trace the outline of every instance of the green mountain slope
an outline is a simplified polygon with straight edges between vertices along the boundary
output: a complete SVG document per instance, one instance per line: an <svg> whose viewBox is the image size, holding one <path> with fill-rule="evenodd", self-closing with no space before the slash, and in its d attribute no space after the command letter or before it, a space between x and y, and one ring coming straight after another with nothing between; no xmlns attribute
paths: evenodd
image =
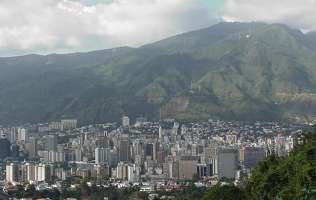
<svg viewBox="0 0 316 200"><path fill-rule="evenodd" d="M102 122L108 120L118 120L124 113L133 117L144 116L149 118L172 117L185 120L190 119L206 119L210 117L219 117L227 119L256 120L284 119L289 120L314 120L316 115L316 40L313 33L305 34L278 24L270 25L258 23L221 23L212 27L176 36L135 49L123 48L78 54L40 56L34 55L11 58L0 58L0 123L8 123L45 121L65 117L78 117L83 123L94 122Z"/></svg>

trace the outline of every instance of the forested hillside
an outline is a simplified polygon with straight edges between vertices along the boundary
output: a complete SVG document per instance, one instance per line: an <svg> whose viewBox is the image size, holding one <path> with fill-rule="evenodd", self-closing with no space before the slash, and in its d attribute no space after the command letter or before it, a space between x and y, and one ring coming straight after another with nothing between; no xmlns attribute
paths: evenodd
<svg viewBox="0 0 316 200"><path fill-rule="evenodd" d="M221 23L208 28L179 35L151 44L136 48L130 48L126 47L87 53L42 56L34 55L6 58L0 58L0 124L10 123L41 122L67 117L78 118L83 124L118 120L124 113L134 118L141 116L157 120L160 116L176 118L180 120L203 120L212 117L218 117L223 119L254 120L276 120L311 121L316 119L316 46L315 33L306 34L279 24L243 23Z"/></svg>

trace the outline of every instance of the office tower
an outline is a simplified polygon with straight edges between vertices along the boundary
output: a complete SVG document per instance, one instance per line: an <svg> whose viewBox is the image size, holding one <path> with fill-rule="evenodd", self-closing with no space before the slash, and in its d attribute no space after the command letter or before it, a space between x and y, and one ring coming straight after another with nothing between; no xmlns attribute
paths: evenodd
<svg viewBox="0 0 316 200"><path fill-rule="evenodd" d="M48 151L56 151L57 149L57 145L58 141L57 140L57 136L55 135L48 135L47 137L46 135L45 149Z"/></svg>
<svg viewBox="0 0 316 200"><path fill-rule="evenodd" d="M144 148L143 148L144 146L143 141L142 141L138 139L136 140L134 140L132 146L133 144L133 157L135 160L135 157L141 158L141 160L144 156Z"/></svg>
<svg viewBox="0 0 316 200"><path fill-rule="evenodd" d="M156 158L158 163L163 163L165 160L166 153L164 149L159 149L157 152L157 158Z"/></svg>
<svg viewBox="0 0 316 200"><path fill-rule="evenodd" d="M179 162L177 161L173 161L169 163L169 176L170 178L174 178L178 179L180 177L179 170Z"/></svg>
<svg viewBox="0 0 316 200"><path fill-rule="evenodd" d="M159 143L155 142L153 142L153 158L151 159L156 160L157 160L157 155L159 148Z"/></svg>
<svg viewBox="0 0 316 200"><path fill-rule="evenodd" d="M129 182L134 182L139 181L140 177L141 168L137 165L135 164L131 164L129 165L128 166L128 178L127 178Z"/></svg>
<svg viewBox="0 0 316 200"><path fill-rule="evenodd" d="M95 151L95 163L98 164L104 164L109 161L109 155L110 149L106 148L96 148Z"/></svg>
<svg viewBox="0 0 316 200"><path fill-rule="evenodd" d="M19 181L19 168L18 164L14 163L8 163L6 166L6 182L12 182L10 183L17 182Z"/></svg>
<svg viewBox="0 0 316 200"><path fill-rule="evenodd" d="M204 162L207 164L210 164L212 167L212 173L211 173L212 175L217 174L218 174L218 148L216 147L207 147L206 149L205 147L204 154L204 160L205 158Z"/></svg>
<svg viewBox="0 0 316 200"><path fill-rule="evenodd" d="M10 156L10 141L4 138L1 138L0 141L0 159L2 160L9 156Z"/></svg>
<svg viewBox="0 0 316 200"><path fill-rule="evenodd" d="M218 174L218 159L216 158L210 160L209 161L207 164L209 164L211 168L211 170L210 174L213 175Z"/></svg>
<svg viewBox="0 0 316 200"><path fill-rule="evenodd" d="M146 144L145 147L145 156L146 158L150 157L150 159L153 159L154 145L152 144Z"/></svg>
<svg viewBox="0 0 316 200"><path fill-rule="evenodd" d="M29 182L32 181L36 181L37 176L36 171L36 165L32 163L26 163L24 166L26 174L26 176L23 180L27 179L25 180Z"/></svg>
<svg viewBox="0 0 316 200"><path fill-rule="evenodd" d="M113 149L114 150L110 150L109 157L109 165L112 167L117 166L118 162L118 154L117 150Z"/></svg>
<svg viewBox="0 0 316 200"><path fill-rule="evenodd" d="M29 157L29 158L33 158L37 157L37 139L34 137L30 137L28 142L25 144L25 148L28 153Z"/></svg>
<svg viewBox="0 0 316 200"><path fill-rule="evenodd" d="M78 148L80 149L75 149L75 161L79 161L78 162L82 161L83 155L82 149Z"/></svg>
<svg viewBox="0 0 316 200"><path fill-rule="evenodd" d="M130 160L130 148L129 139L120 139L119 142L119 161L121 161L126 162Z"/></svg>
<svg viewBox="0 0 316 200"><path fill-rule="evenodd" d="M237 170L238 152L236 149L232 148L219 148L218 151L218 171L219 179L226 178L232 179L235 178L235 174Z"/></svg>
<svg viewBox="0 0 316 200"><path fill-rule="evenodd" d="M75 154L75 150L73 149L61 149L60 151L64 152L65 156L65 161L68 162L72 161L76 161Z"/></svg>
<svg viewBox="0 0 316 200"><path fill-rule="evenodd" d="M179 161L179 178L182 179L193 179L194 176L197 175L197 171L198 157L192 156L183 156Z"/></svg>
<svg viewBox="0 0 316 200"><path fill-rule="evenodd" d="M121 180L128 180L128 164L123 162L119 162L117 166L116 173L116 177Z"/></svg>
<svg viewBox="0 0 316 200"><path fill-rule="evenodd" d="M130 120L128 116L123 116L122 119L122 126L125 127L129 127L130 125Z"/></svg>
<svg viewBox="0 0 316 200"><path fill-rule="evenodd" d="M61 151L62 152L52 151L48 151L48 160L45 161L52 162L65 162L65 152Z"/></svg>
<svg viewBox="0 0 316 200"><path fill-rule="evenodd" d="M24 128L18 128L18 141L20 141L27 142L28 140L28 130Z"/></svg>
<svg viewBox="0 0 316 200"><path fill-rule="evenodd" d="M36 171L35 169L36 177L36 181L40 181L39 182L48 180L50 176L50 173L49 166L44 164L40 164L36 166Z"/></svg>
<svg viewBox="0 0 316 200"><path fill-rule="evenodd" d="M13 127L13 129L12 127L7 135L7 139L11 142L9 143L15 143L17 139L17 128Z"/></svg>

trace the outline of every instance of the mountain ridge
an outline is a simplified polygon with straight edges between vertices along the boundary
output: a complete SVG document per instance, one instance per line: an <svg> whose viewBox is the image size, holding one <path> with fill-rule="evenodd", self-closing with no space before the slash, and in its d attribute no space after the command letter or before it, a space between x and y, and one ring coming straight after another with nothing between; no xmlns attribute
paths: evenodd
<svg viewBox="0 0 316 200"><path fill-rule="evenodd" d="M124 47L85 53L78 53L62 55L33 56L14 58L0 58L0 94L0 124L30 122L40 122L67 117L74 117L79 119L84 123L112 121L118 120L124 113L133 117L144 116L154 120L162 117L171 117L183 120L203 120L212 117L237 120L280 120L303 121L315 120L316 112L316 41L312 33L306 34L283 25L258 23L221 23L211 27L175 36L137 48Z"/></svg>

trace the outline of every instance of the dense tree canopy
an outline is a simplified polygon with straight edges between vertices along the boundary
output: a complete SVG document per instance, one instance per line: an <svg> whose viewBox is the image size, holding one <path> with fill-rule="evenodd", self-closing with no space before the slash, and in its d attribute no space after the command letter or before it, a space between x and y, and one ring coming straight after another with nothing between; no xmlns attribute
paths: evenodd
<svg viewBox="0 0 316 200"><path fill-rule="evenodd" d="M239 188L232 185L225 185L223 186L217 185L205 193L203 200L242 200L246 199L245 192L240 189Z"/></svg>
<svg viewBox="0 0 316 200"><path fill-rule="evenodd" d="M259 200L273 200L277 199L284 200L303 200L307 199L309 200L316 199L316 128L313 133L307 134L302 137L292 153L288 156L282 158L272 155L267 158L258 165L250 178L247 182L244 188L240 188L233 186L216 186L210 189L204 196L203 200L236 200L240 199Z"/></svg>

